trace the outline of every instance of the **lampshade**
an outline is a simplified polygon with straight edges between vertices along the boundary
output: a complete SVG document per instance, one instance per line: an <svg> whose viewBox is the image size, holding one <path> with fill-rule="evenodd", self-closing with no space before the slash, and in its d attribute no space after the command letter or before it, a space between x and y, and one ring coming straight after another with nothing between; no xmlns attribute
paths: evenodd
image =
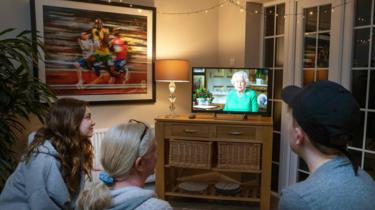
<svg viewBox="0 0 375 210"><path fill-rule="evenodd" d="M156 73L155 75L156 81L161 82L189 82L189 70L190 70L189 66L189 62L185 60L171 59L162 59L156 61Z"/></svg>

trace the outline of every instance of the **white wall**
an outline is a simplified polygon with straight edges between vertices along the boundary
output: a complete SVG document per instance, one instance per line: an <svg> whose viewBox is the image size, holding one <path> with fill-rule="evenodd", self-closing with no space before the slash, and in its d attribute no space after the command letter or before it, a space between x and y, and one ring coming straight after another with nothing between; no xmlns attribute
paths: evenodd
<svg viewBox="0 0 375 210"><path fill-rule="evenodd" d="M238 7L228 3L219 9L218 29L219 35L218 39L219 53L219 61L217 66L228 67L244 67L245 53L245 34L246 12L244 11L241 12L239 7ZM240 0L239 3L240 5L245 6L245 0Z"/></svg>

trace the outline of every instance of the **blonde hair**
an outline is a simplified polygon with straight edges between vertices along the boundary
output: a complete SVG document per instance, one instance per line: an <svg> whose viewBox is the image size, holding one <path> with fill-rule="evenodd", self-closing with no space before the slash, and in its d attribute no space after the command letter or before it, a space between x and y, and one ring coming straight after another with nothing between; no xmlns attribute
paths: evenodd
<svg viewBox="0 0 375 210"><path fill-rule="evenodd" d="M133 167L135 162L138 157L143 156L147 153L153 144L154 136L154 132L145 123L140 122L138 123L128 123L116 125L107 131L104 136L101 144L100 157L100 161L105 171L115 180L120 178L125 179L131 175L134 169ZM110 208L112 197L111 199L110 189L107 185L100 181L92 184L80 193L77 202L78 209L85 210L92 210Z"/></svg>
<svg viewBox="0 0 375 210"><path fill-rule="evenodd" d="M247 83L249 83L249 81L248 74L244 71L238 71L236 72L232 75L231 82L234 86L234 84L237 80L238 81L243 81Z"/></svg>

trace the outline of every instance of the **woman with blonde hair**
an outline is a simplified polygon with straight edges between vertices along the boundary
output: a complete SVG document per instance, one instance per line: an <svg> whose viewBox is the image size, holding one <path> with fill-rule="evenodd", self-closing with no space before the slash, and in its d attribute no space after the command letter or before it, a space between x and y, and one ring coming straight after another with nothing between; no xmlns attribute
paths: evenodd
<svg viewBox="0 0 375 210"><path fill-rule="evenodd" d="M154 191L143 189L146 178L154 173L154 169L156 162L156 148L153 131L144 123L136 120L131 120L126 124L120 124L109 129L104 136L101 145L100 160L104 170L99 176L100 181L92 184L85 190L81 192L77 202L78 209L85 210L98 210L102 209L121 210L129 210L133 209L140 210L168 210L173 208L167 202L156 198Z"/></svg>
<svg viewBox="0 0 375 210"><path fill-rule="evenodd" d="M36 209L40 210L44 209L48 210L61 209L74 209L76 200L80 191L83 187L85 175L91 178L91 174L93 159L93 150L90 138L93 134L93 128L95 123L91 118L91 113L87 106L86 102L70 98L61 98L52 106L46 119L46 124L33 135L31 144L27 147L26 152L15 171L9 178L0 196L0 209Z"/></svg>

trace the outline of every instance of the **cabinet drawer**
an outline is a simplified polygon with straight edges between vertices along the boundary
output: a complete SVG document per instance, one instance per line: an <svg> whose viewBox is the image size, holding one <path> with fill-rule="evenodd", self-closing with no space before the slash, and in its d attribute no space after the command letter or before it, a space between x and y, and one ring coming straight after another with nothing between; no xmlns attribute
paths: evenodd
<svg viewBox="0 0 375 210"><path fill-rule="evenodd" d="M169 128L169 131L172 136L187 137L209 137L209 126L205 125L195 125L179 124L175 124L166 127L167 131Z"/></svg>
<svg viewBox="0 0 375 210"><path fill-rule="evenodd" d="M255 139L256 135L256 127L247 127L229 126L217 126L216 128L217 138L237 139Z"/></svg>

